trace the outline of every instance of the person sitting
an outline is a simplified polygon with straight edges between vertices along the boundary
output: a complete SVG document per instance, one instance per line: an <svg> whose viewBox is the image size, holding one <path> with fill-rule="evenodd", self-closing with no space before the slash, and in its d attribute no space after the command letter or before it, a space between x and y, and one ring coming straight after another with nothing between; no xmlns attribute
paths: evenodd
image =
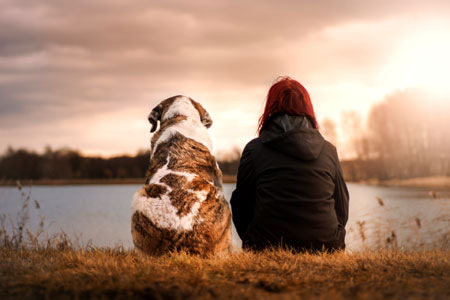
<svg viewBox="0 0 450 300"><path fill-rule="evenodd" d="M272 85L268 93L264 111L259 120L258 137L250 141L243 150L238 171L236 188L231 196L232 218L244 249L261 250L272 247L283 247L298 251L333 251L345 248L345 228L348 218L349 196L340 165L336 149L332 144L324 139L318 129L318 125L308 91L298 82L288 77L283 77Z"/></svg>

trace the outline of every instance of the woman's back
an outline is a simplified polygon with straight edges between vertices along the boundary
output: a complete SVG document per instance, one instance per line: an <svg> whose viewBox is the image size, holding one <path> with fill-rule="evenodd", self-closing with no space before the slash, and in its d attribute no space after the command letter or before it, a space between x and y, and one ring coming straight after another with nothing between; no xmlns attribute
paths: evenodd
<svg viewBox="0 0 450 300"><path fill-rule="evenodd" d="M345 227L348 216L348 193L341 171L335 147L325 140L306 116L291 116L285 113L279 113L272 116L261 131L259 137L249 142L244 150L239 167L236 189L233 193L231 201L234 223L243 242L243 246L258 249L282 244L295 248L317 250L323 247L330 249L344 248Z"/></svg>
<svg viewBox="0 0 450 300"><path fill-rule="evenodd" d="M250 142L245 149L239 172L239 177L248 172L252 173L253 182L239 182L239 186L232 198L233 207L239 193L249 194L253 190L254 206L253 217L246 231L247 238L258 244L262 243L275 245L282 241L290 245L302 244L312 241L327 242L335 239L337 233L338 221L335 210L335 182L337 175L335 148L329 143L325 141L318 131L305 126L308 121L305 117L294 117L283 115L273 121L273 125L258 138ZM286 131L281 125L294 125ZM239 191L241 189L250 191Z"/></svg>

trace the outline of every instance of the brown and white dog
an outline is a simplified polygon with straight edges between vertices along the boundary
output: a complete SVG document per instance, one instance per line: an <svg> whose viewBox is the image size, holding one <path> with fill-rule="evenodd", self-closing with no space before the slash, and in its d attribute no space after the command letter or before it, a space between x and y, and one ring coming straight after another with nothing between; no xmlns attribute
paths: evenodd
<svg viewBox="0 0 450 300"><path fill-rule="evenodd" d="M148 118L152 125L151 132L156 130L158 120L161 128L152 136L151 143L150 165L146 175L146 185L135 193L132 203L132 222L131 227L133 240L135 247L145 253L153 255L160 255L172 250L182 250L204 256L228 253L231 249L231 213L222 191L222 175L215 159L211 152L211 140L207 130L212 125L212 121L205 109L198 103L186 96L174 96L163 101L153 109Z"/></svg>

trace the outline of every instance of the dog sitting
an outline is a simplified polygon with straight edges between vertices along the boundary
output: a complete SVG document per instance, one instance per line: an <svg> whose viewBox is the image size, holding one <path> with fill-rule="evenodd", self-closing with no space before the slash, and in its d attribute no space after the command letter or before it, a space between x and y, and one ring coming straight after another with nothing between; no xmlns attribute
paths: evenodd
<svg viewBox="0 0 450 300"><path fill-rule="evenodd" d="M132 222L131 226L133 241L136 248L145 253L153 255L161 255L173 250L184 250L188 252L205 256L228 253L231 248L231 213L222 191L222 175L215 159L211 152L212 143L207 130L212 124L212 120L204 108L197 102L185 96L174 96L163 101L153 109L148 118L152 126L151 132L155 132L151 140L150 164L146 176L146 185L135 193L132 203ZM155 133L158 121L160 121L160 129Z"/></svg>

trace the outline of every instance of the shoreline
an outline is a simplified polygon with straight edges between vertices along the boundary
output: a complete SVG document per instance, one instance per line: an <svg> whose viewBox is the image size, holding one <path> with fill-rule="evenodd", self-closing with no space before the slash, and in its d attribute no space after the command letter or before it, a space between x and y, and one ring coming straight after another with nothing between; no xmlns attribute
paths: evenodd
<svg viewBox="0 0 450 300"><path fill-rule="evenodd" d="M145 178L123 178L118 179L51 179L29 180L0 180L0 186L17 186L17 181L23 186L49 186L72 185L144 185L145 181ZM223 178L223 183L236 183L236 176L225 175Z"/></svg>
<svg viewBox="0 0 450 300"><path fill-rule="evenodd" d="M437 189L435 188L444 189L450 189L450 176L435 176L431 177L424 177L404 179L395 179L385 180L373 179L357 181L347 181L347 183L365 184L374 186L397 187L424 188ZM63 185L144 185L145 181L145 178L125 178L121 179L52 179L30 180L19 180L22 186L49 186L56 185L54 186ZM236 184L236 176L226 175L223 178L223 183L228 184ZM0 186L17 186L17 181L15 180L0 180Z"/></svg>
<svg viewBox="0 0 450 300"><path fill-rule="evenodd" d="M431 176L427 177L420 177L404 179L394 179L384 180L374 179L352 182L353 183L367 184L368 185L390 187L398 187L413 188L446 189L450 189L450 176Z"/></svg>

